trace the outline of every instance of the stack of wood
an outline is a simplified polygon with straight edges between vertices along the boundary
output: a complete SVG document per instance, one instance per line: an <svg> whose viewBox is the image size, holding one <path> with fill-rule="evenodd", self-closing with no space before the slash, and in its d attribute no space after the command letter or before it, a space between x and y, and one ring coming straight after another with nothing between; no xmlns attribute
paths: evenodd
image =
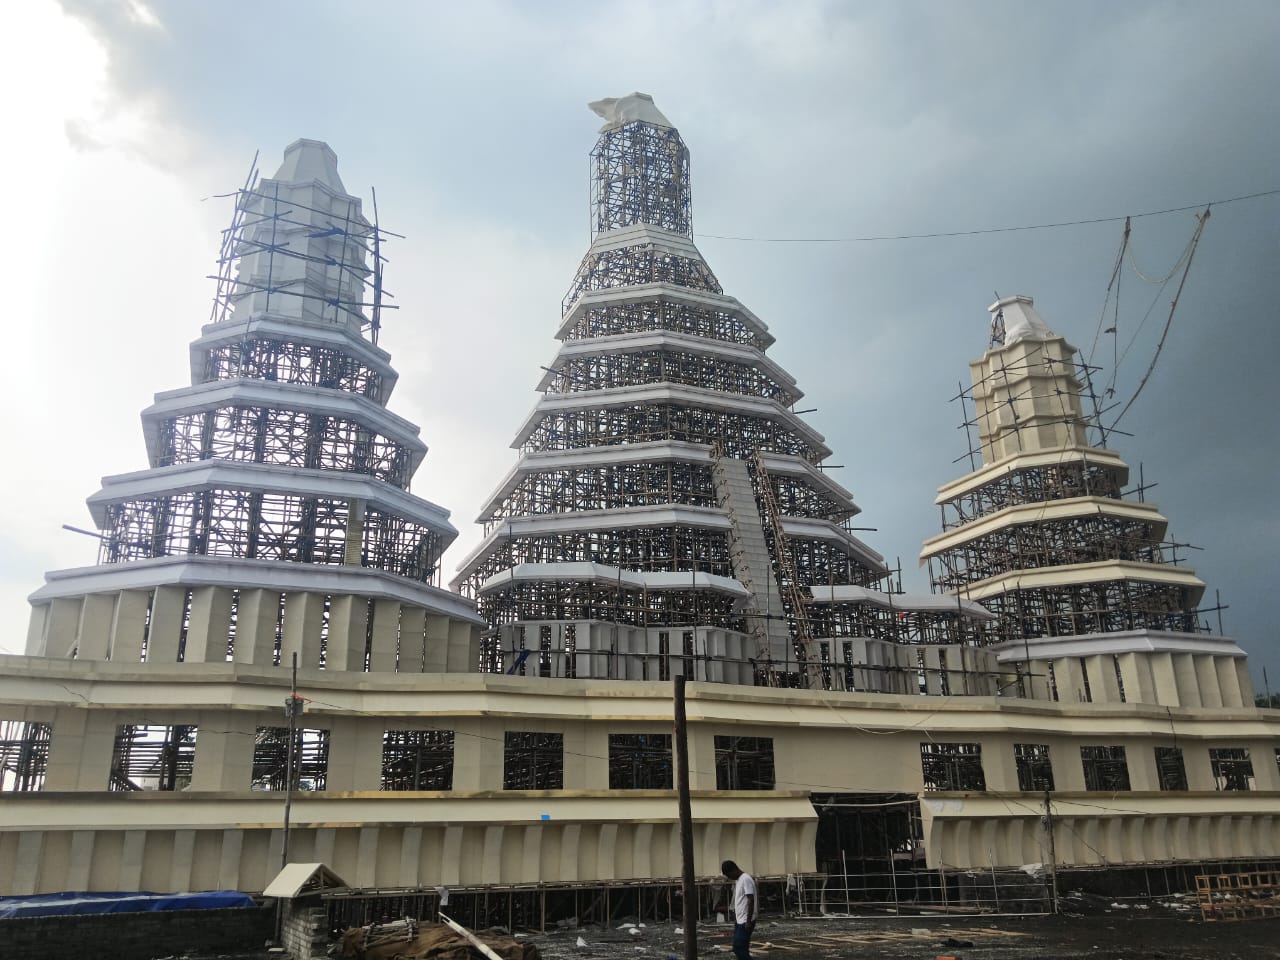
<svg viewBox="0 0 1280 960"><path fill-rule="evenodd" d="M442 924L418 921L408 918L404 920L347 929L341 940L341 956L350 960L493 960L494 955L503 960L541 960L536 946L519 941L509 936L486 931L482 937Z"/></svg>

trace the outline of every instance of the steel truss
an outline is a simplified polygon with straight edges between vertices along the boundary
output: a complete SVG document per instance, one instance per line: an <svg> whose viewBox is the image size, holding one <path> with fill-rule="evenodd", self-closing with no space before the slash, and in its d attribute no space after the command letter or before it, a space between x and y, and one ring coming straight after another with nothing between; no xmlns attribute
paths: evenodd
<svg viewBox="0 0 1280 960"><path fill-rule="evenodd" d="M1194 632L1200 629L1198 613L1189 599L1187 587L1132 580L1109 580L1089 583L1016 590L982 599L983 606L1000 617L998 629L1005 642L1047 636L1068 636L1142 629L1183 632Z"/></svg>
<svg viewBox="0 0 1280 960"><path fill-rule="evenodd" d="M723 292L718 281L706 263L699 258L686 257L666 252L649 245L639 245L630 247L590 254L584 259L572 284L562 303L562 312L566 314L582 293L592 290L656 283L664 283L695 290L719 294Z"/></svg>
<svg viewBox="0 0 1280 960"><path fill-rule="evenodd" d="M392 791L453 790L455 732L451 730L401 730L385 730L383 738L382 771L381 790Z"/></svg>
<svg viewBox="0 0 1280 960"><path fill-rule="evenodd" d="M413 470L409 451L403 444L381 435L355 420L312 412L275 407L233 405L168 417L161 426L162 448L157 466L214 459L339 471L368 475L407 490Z"/></svg>
<svg viewBox="0 0 1280 960"><path fill-rule="evenodd" d="M26 792L43 790L45 783L52 729L52 725L48 723L0 720L0 792Z"/></svg>
<svg viewBox="0 0 1280 960"><path fill-rule="evenodd" d="M257 336L252 336L236 342L229 342L209 348L205 355L204 381L254 379L333 389L364 396L376 402L385 400L386 382L382 374L341 350L300 341Z"/></svg>
<svg viewBox="0 0 1280 960"><path fill-rule="evenodd" d="M1172 556L1172 544L1162 544L1154 535L1155 524L1150 521L1108 516L1095 513L1086 516L1007 525L948 550L937 557L939 567L935 572L932 557L930 561L931 580L935 591L954 591L972 583L1013 571L1109 560L1121 560L1154 563L1167 562Z"/></svg>
<svg viewBox="0 0 1280 960"><path fill-rule="evenodd" d="M591 467L530 472L523 477L511 493L481 519L486 536L512 518L578 511L675 504L714 508L718 503L709 465L679 461L644 461ZM845 521L856 513L853 505L814 488L806 479L771 475L775 496L784 516Z"/></svg>
<svg viewBox="0 0 1280 960"><path fill-rule="evenodd" d="M707 591L683 590L645 590L596 581L566 580L551 581L514 581L487 596L486 607L493 625L523 623L569 621L581 622L598 621L638 627L713 627L741 632L745 632L745 622L732 597Z"/></svg>
<svg viewBox="0 0 1280 960"><path fill-rule="evenodd" d="M590 448L617 444L667 440L707 444L722 440L729 456L746 460L757 449L799 456L814 464L820 462L826 454L819 454L802 435L773 420L734 412L694 407L674 402L654 402L622 407L547 412L519 449L525 452Z"/></svg>
<svg viewBox="0 0 1280 960"><path fill-rule="evenodd" d="M174 791L183 789L190 784L194 766L197 731L196 725L126 725L118 726L113 750L108 789L114 791L139 791L143 790Z"/></svg>
<svg viewBox="0 0 1280 960"><path fill-rule="evenodd" d="M763 352L769 342L733 313L659 297L643 300L588 308L563 335L565 342L606 336L663 331L677 332L712 340L755 347Z"/></svg>
<svg viewBox="0 0 1280 960"><path fill-rule="evenodd" d="M864 603L809 604L809 615L814 636L839 640L864 638L882 640L904 645L955 646L987 646L1000 640L990 621L978 619L959 612L897 610Z"/></svg>
<svg viewBox="0 0 1280 960"><path fill-rule="evenodd" d="M941 504L943 531L952 530L1005 508L1031 503L1043 503L1061 499L1088 496L1122 499L1122 491L1119 472L1113 465L1064 458L1063 462L1051 465L1015 469Z"/></svg>
<svg viewBox="0 0 1280 960"><path fill-rule="evenodd" d="M494 575L523 563L591 562L633 570L671 572L700 572L729 577L733 576L727 532L702 528L666 525L662 526L577 531L511 538L495 545L492 551L464 582L472 596L485 581Z"/></svg>
<svg viewBox="0 0 1280 960"><path fill-rule="evenodd" d="M295 790L320 791L326 789L330 732L325 729L295 729L292 739L288 727L256 727L251 782L251 789L271 791ZM292 785L287 784L290 767L290 750L292 750Z"/></svg>
<svg viewBox="0 0 1280 960"><path fill-rule="evenodd" d="M717 506L708 465L674 461L658 462L643 461L595 467L533 472L523 477L515 489L492 511L482 518L486 535L510 518L590 510L674 504L708 507Z"/></svg>
<svg viewBox="0 0 1280 960"><path fill-rule="evenodd" d="M635 121L603 132L591 154L593 227L595 234L622 227L643 223L688 236L691 230L691 185L689 152L676 129Z"/></svg>
<svg viewBox="0 0 1280 960"><path fill-rule="evenodd" d="M755 366L708 355L673 349L657 349L644 351L615 352L571 357L556 366L548 393L561 394L584 390L665 383L681 384L730 393L774 399L784 406L790 406L798 399L794 390L783 386L765 375Z"/></svg>
<svg viewBox="0 0 1280 960"><path fill-rule="evenodd" d="M348 533L352 525L351 500L215 488L109 504L99 554L100 564L163 556L201 555L342 565L347 562ZM438 580L438 562L445 545L436 531L396 515L368 506L353 524L360 530L360 564L423 582Z"/></svg>

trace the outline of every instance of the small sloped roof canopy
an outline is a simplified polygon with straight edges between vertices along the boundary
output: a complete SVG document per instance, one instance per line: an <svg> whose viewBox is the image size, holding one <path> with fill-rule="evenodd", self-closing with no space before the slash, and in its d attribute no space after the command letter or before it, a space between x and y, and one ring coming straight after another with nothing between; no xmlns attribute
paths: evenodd
<svg viewBox="0 0 1280 960"><path fill-rule="evenodd" d="M288 863L264 890L264 896L291 899L304 895L347 888L347 883L323 863Z"/></svg>

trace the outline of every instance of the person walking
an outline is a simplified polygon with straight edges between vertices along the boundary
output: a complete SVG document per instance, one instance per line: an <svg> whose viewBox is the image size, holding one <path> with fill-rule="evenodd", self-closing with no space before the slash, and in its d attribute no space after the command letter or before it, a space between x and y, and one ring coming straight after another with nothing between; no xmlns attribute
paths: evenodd
<svg viewBox="0 0 1280 960"><path fill-rule="evenodd" d="M758 913L758 901L756 885L753 876L743 871L733 860L727 860L722 863L722 874L734 883L732 907L735 921L732 948L736 960L751 960L750 943Z"/></svg>

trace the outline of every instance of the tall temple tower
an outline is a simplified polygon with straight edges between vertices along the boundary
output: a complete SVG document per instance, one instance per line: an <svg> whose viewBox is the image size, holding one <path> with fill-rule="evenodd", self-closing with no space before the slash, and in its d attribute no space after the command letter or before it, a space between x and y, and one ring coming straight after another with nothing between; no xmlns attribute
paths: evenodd
<svg viewBox="0 0 1280 960"><path fill-rule="evenodd" d="M359 672L473 670L478 662L476 616L470 604L439 587L439 557L457 535L445 510L407 492L426 451L417 427L386 409L397 375L377 343L381 309L381 234L341 183L333 150L317 140L299 140L289 146L274 178L250 181L237 195L235 218L224 237L213 320L191 346L191 386L158 394L141 416L150 466L139 472L108 478L88 502L102 541L98 566L47 573L47 584L33 594L28 655L120 662L288 664L295 652L303 669Z"/></svg>
<svg viewBox="0 0 1280 960"><path fill-rule="evenodd" d="M993 303L990 349L970 366L981 467L938 490L944 532L926 541L921 557L928 562L934 589L979 602L999 616L999 661L1015 671L1022 694L1057 700L1225 706L1250 705L1253 697L1243 653L1233 641L1202 631L1197 609L1206 587L1192 569L1176 561L1165 519L1154 504L1124 496L1130 470L1115 451L1089 445L1081 396L1085 373L1076 360L1076 348L1050 329L1027 296L1014 296Z"/></svg>
<svg viewBox="0 0 1280 960"><path fill-rule="evenodd" d="M794 409L803 395L795 380L765 354L773 339L763 321L725 292L692 241L689 152L678 132L644 93L590 105L606 121L592 155L592 241L562 304L561 346L538 386L543 394L515 437L520 459L482 508L485 539L463 563L453 585L476 599L489 625L488 668L544 676L664 679L674 674L733 683L832 685L830 662L882 665L886 655L852 614L855 607L891 623L893 600L873 588L887 574L883 559L851 533L848 521L859 511L848 492L821 469L831 450ZM835 637L849 637L847 648L832 649Z"/></svg>

